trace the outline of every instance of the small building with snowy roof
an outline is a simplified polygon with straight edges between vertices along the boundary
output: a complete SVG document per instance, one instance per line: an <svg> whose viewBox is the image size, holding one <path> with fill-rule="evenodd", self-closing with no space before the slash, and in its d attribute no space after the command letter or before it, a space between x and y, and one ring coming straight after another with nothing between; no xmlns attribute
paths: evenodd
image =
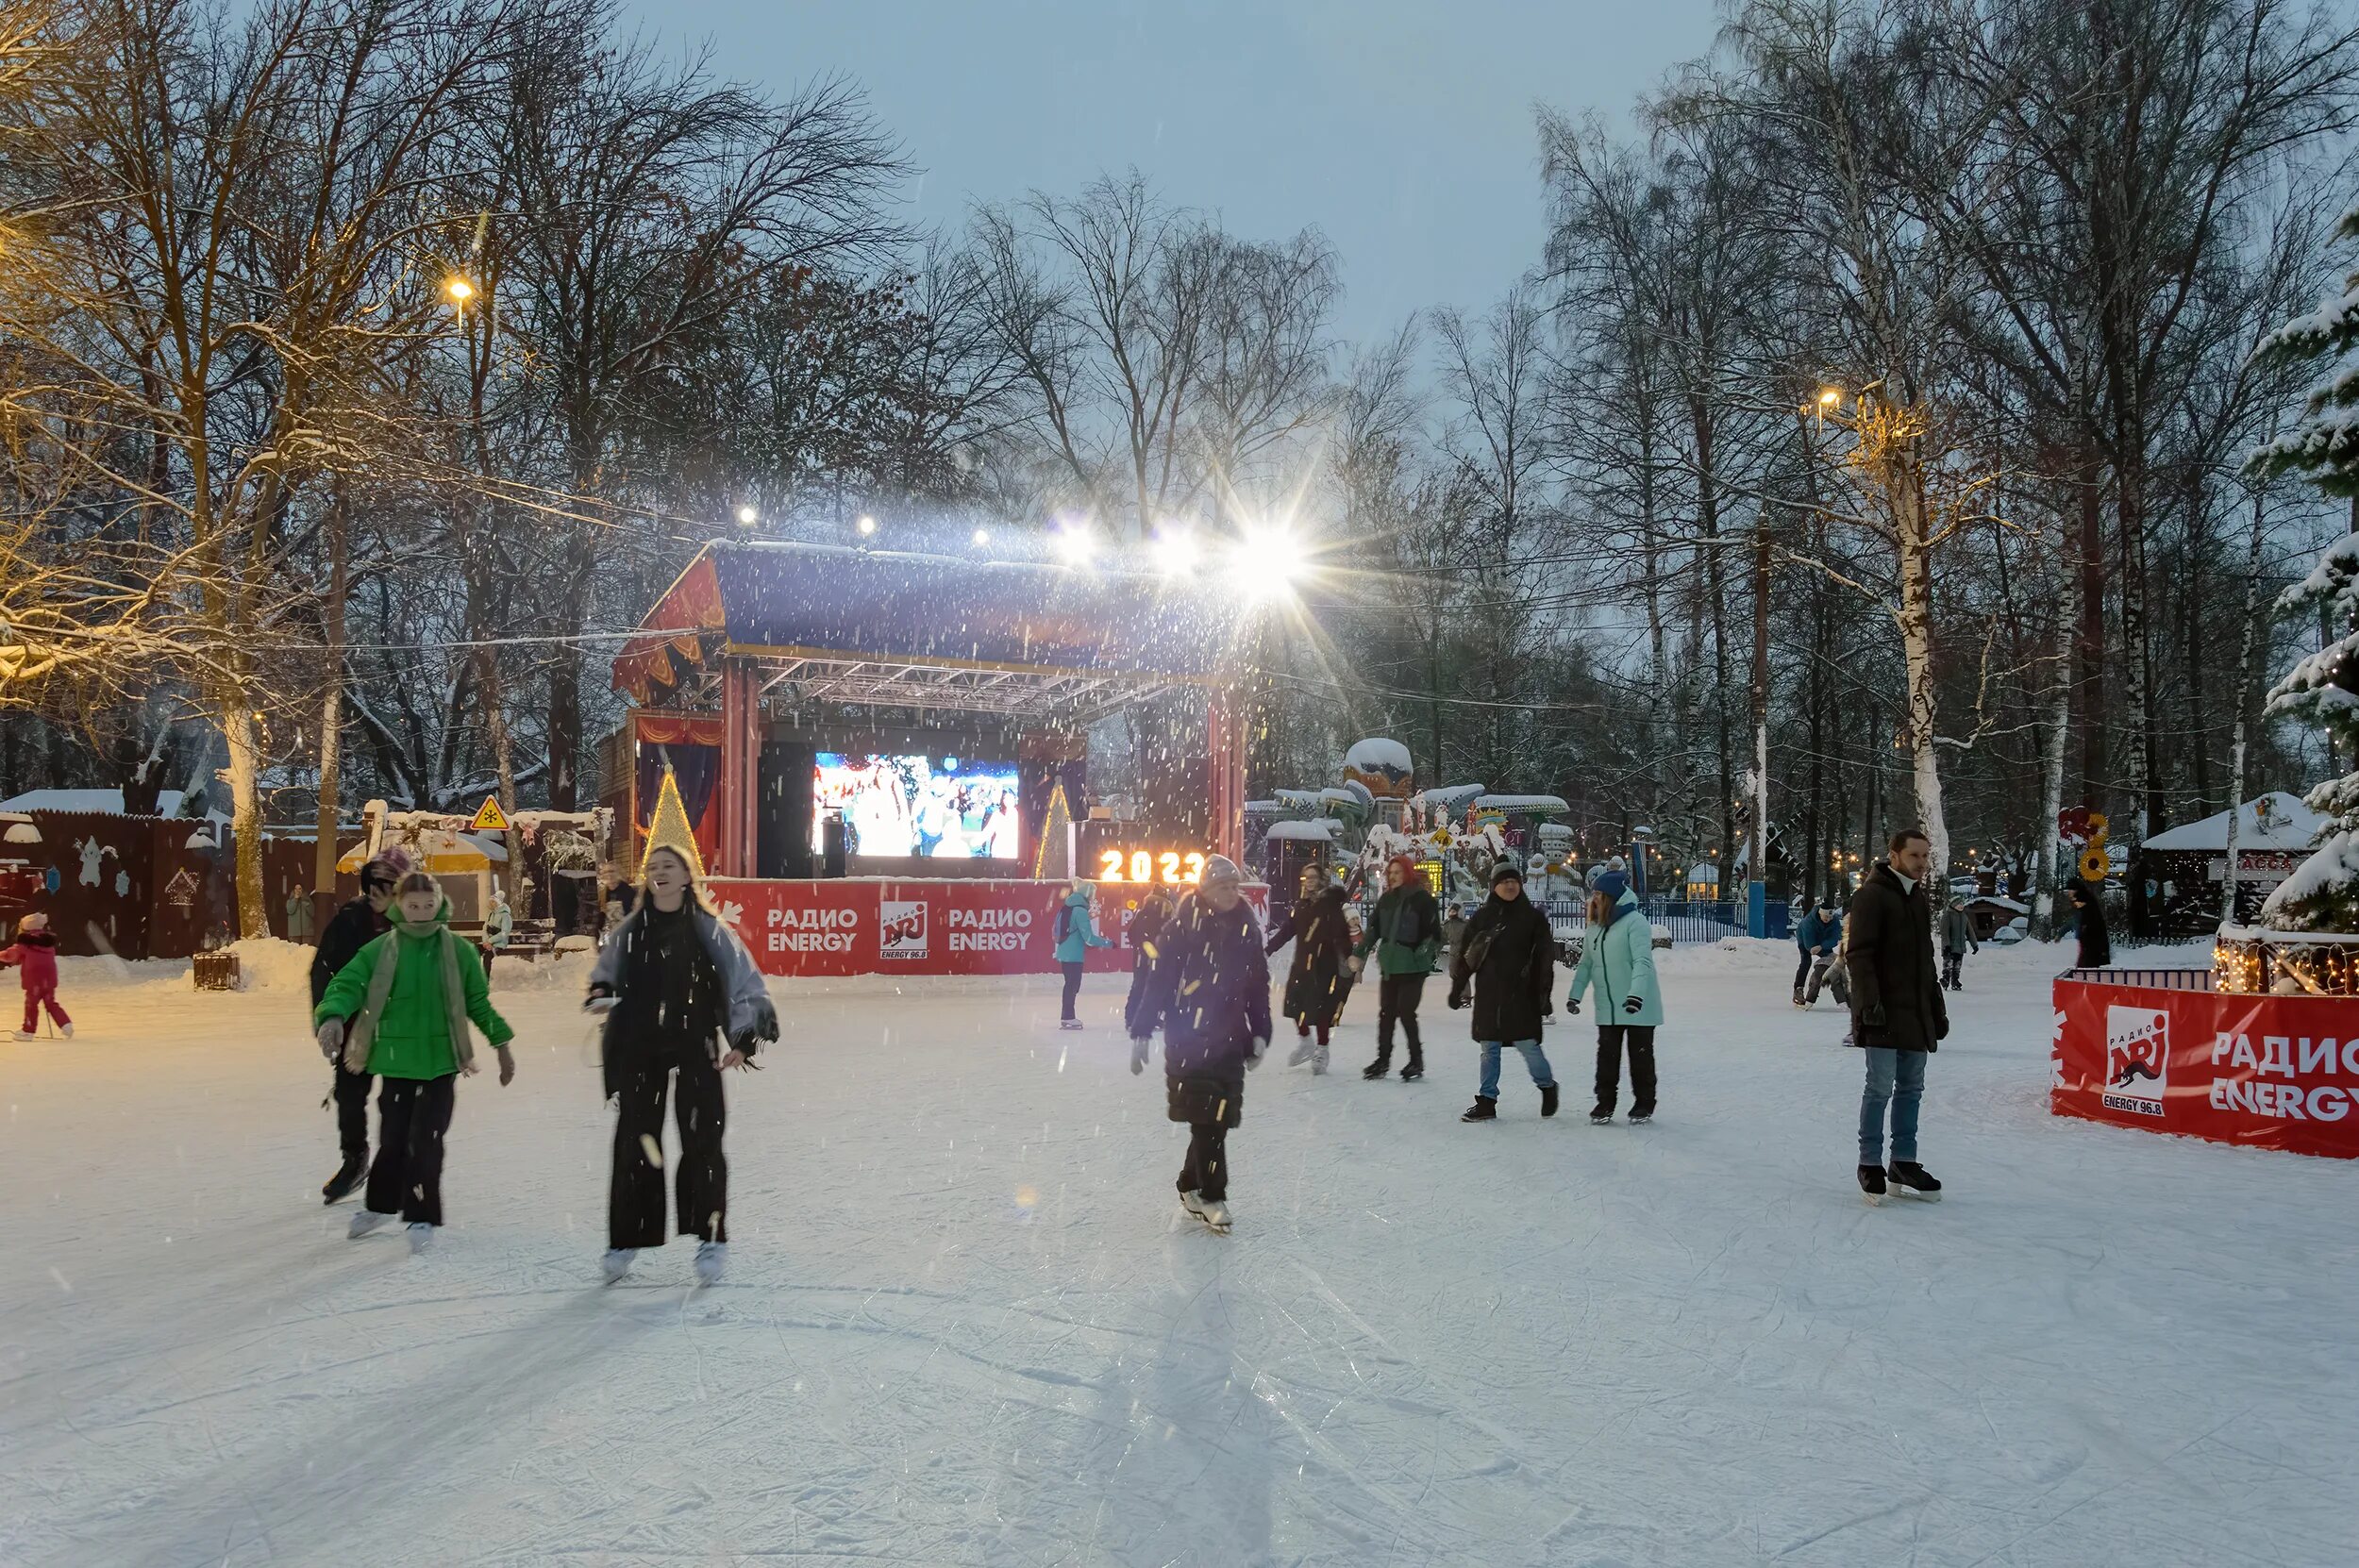
<svg viewBox="0 0 2359 1568"><path fill-rule="evenodd" d="M2234 825L2237 920L2242 924L2257 918L2262 903L2306 858L2326 819L2290 792L2270 791L2226 810L2154 834L2133 852L2131 874L2147 881L2146 919L2133 926L2133 937L2196 937L2213 932L2221 922L2224 883L2228 875L2230 827Z"/></svg>

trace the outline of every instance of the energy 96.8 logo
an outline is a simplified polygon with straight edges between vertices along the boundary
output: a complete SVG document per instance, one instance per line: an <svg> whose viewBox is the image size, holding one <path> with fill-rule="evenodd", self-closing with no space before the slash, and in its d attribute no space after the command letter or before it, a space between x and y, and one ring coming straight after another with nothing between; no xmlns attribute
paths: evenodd
<svg viewBox="0 0 2359 1568"><path fill-rule="evenodd" d="M2163 1099L2167 1087L2168 1069L2168 1013L2162 1009L2109 1004L2106 1018L2106 1075L2102 1104L2108 1109L2158 1117L2164 1114Z"/></svg>

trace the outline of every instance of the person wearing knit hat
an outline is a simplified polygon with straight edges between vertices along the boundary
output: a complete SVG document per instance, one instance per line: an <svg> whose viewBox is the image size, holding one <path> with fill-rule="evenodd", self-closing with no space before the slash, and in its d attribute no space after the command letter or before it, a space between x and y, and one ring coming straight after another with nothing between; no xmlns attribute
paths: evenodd
<svg viewBox="0 0 2359 1568"><path fill-rule="evenodd" d="M1400 1076L1404 1082L1423 1077L1424 1064L1417 1009L1427 977L1432 973L1441 948L1442 924L1438 906L1415 862L1406 854L1393 856L1386 868L1386 890L1380 897L1352 962L1357 971L1372 947L1376 951L1380 977L1377 1057L1363 1074L1369 1080L1383 1078L1389 1068L1396 1022L1405 1037L1407 1059Z"/></svg>
<svg viewBox="0 0 2359 1568"><path fill-rule="evenodd" d="M1228 858L1215 856L1207 860L1196 889L1183 899L1167 925L1131 1026L1131 1072L1144 1073L1158 1023L1164 1028L1167 1119L1189 1126L1190 1144L1177 1183L1182 1207L1216 1234L1229 1231L1227 1133L1241 1124L1245 1073L1266 1054L1270 1030L1268 966L1259 922L1242 895L1243 874Z"/></svg>
<svg viewBox="0 0 2359 1568"><path fill-rule="evenodd" d="M389 930L395 889L410 868L408 853L397 845L384 846L363 865L360 874L360 896L343 904L321 929L310 971L311 1005L316 1010L335 977L364 947ZM332 1093L323 1104L333 1103L338 1122L341 1157L339 1168L322 1186L324 1203L331 1206L360 1188L370 1168L368 1109L376 1079L374 1074L343 1072L331 1054Z"/></svg>
<svg viewBox="0 0 2359 1568"><path fill-rule="evenodd" d="M1553 1116L1558 1105L1558 1086L1541 1044L1542 1023L1552 1010L1554 937L1548 919L1523 894L1523 872L1513 859L1501 859L1492 871L1492 894L1469 923L1452 964L1449 1006L1454 1009L1468 1006L1471 987L1473 1038L1481 1047L1481 1078L1476 1100L1461 1120L1476 1122L1496 1120L1501 1048L1512 1044L1522 1057L1542 1097L1542 1116Z"/></svg>
<svg viewBox="0 0 2359 1568"><path fill-rule="evenodd" d="M1310 1060L1316 1075L1326 1072L1330 1029L1338 1019L1352 978L1347 964L1352 946L1343 890L1317 862L1303 866L1299 894L1293 906L1267 934L1265 951L1272 954L1291 942L1294 947L1283 994L1283 1014L1297 1023L1299 1043L1288 1059L1289 1067Z"/></svg>
<svg viewBox="0 0 2359 1568"><path fill-rule="evenodd" d="M72 1020L56 999L58 980L57 954L58 939L49 928L46 914L33 910L20 918L15 943L0 951L0 968L18 966L24 1000L24 1022L15 1038L21 1041L32 1040L42 1009L66 1040L74 1037Z"/></svg>

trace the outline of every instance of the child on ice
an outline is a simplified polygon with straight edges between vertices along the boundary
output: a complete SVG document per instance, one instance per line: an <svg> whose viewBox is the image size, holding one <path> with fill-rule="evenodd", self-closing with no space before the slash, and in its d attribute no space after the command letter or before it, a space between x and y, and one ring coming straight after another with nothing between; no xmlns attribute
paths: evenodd
<svg viewBox="0 0 2359 1568"><path fill-rule="evenodd" d="M380 1079L378 1152L369 1170L362 1209L355 1214L347 1235L356 1240L398 1215L408 1222L411 1252L425 1252L443 1221L440 1189L444 1140L454 1110L456 1078L477 1071L469 1024L481 1028L497 1055L503 1087L513 1080L512 1031L490 1004L484 971L475 947L449 933L450 906L432 876L412 871L397 886L391 930L368 942L333 978L313 1015L319 1043L349 1074L374 1074Z"/></svg>
<svg viewBox="0 0 2359 1568"><path fill-rule="evenodd" d="M35 910L21 917L16 942L0 952L0 968L18 966L25 1003L23 1026L14 1035L19 1042L34 1039L41 1010L44 1009L63 1038L73 1039L73 1022L56 999L58 979L57 941L44 914Z"/></svg>

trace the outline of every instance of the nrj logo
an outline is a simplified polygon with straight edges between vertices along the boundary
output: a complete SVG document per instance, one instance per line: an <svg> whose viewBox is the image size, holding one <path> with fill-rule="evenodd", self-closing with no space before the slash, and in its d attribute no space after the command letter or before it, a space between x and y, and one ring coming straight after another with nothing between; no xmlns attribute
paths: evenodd
<svg viewBox="0 0 2359 1568"><path fill-rule="evenodd" d="M2102 1098L2105 1108L2161 1117L2168 1070L2168 1014L2163 1009L2108 1005L2106 1024L2106 1089Z"/></svg>
<svg viewBox="0 0 2359 1568"><path fill-rule="evenodd" d="M924 901L881 900L879 906L879 957L886 959L921 959L927 958L929 947L928 907Z"/></svg>

